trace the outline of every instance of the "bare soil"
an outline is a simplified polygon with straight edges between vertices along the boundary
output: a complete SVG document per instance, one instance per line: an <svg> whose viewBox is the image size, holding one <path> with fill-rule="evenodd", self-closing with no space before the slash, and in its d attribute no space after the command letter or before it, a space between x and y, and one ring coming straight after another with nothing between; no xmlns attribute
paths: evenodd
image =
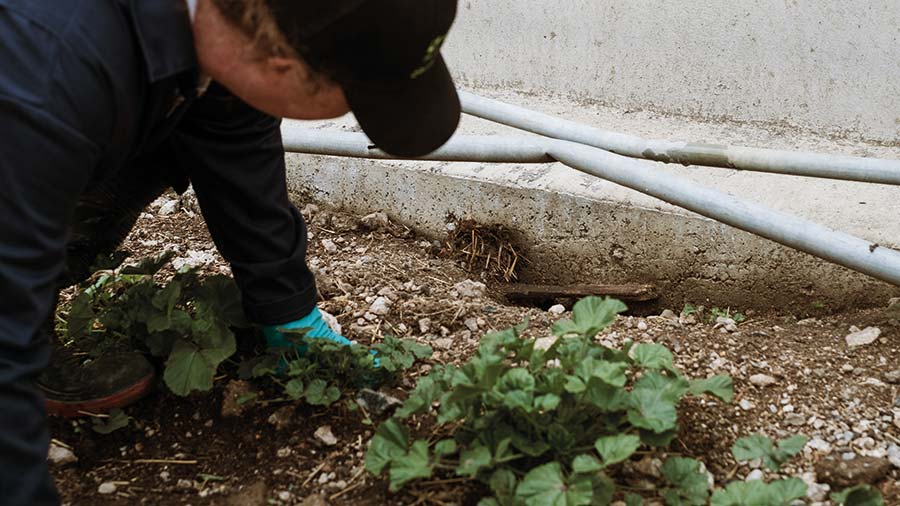
<svg viewBox="0 0 900 506"><path fill-rule="evenodd" d="M129 426L104 436L91 430L91 419L51 420L52 438L75 451L77 463L52 468L65 505L151 504L156 505L373 505L396 504L474 505L478 500L479 488L450 479L417 485L406 492L390 495L385 481L363 472L363 457L374 428L342 402L324 410L301 404L267 403L246 406L238 416L223 416L222 402L226 388L235 388L236 363L228 363L211 392L180 399L160 388L126 411L134 419ZM900 462L888 463L891 446L900 444L900 386L892 372L900 368L900 324L885 308L826 315L824 308L819 316L801 320L790 314L751 314L732 331L708 322L708 313L689 316L622 316L601 338L615 345L626 339L658 342L671 348L684 371L693 378L725 373L733 376L737 398L731 406L707 399L690 399L682 404L680 434L670 451L703 459L718 482L746 476L753 469L735 463L729 451L735 438L759 431L776 438L801 433L819 441L783 469L781 475L802 476L825 494L825 457L871 459L883 466L868 480L883 490L887 504L900 504ZM444 247L399 226L309 207L304 210L310 226L309 264L316 270L323 298L321 307L337 317L347 338L363 343L375 342L387 333L417 339L434 347L434 356L404 379L401 389L412 388L418 375L435 363L459 362L471 354L481 333L505 328L529 318L533 335L544 335L552 322L568 315L512 304L494 293L490 279L484 296L461 297L454 285L481 275L466 271L467 262L449 257ZM176 214L159 216L159 201L139 220L125 247L135 258L173 248L183 261L198 263L206 273L230 272L216 251L196 208L187 199ZM875 342L852 350L844 341L851 328L879 327L881 335ZM637 461L622 469L626 479L639 486L653 470L653 461ZM378 295L393 301L388 315L376 318L367 309ZM313 434L322 426L329 426L339 443L325 447ZM769 375L775 382L764 387L750 383L751 375ZM248 339L241 343L243 354L252 354L261 344ZM101 494L98 487L107 481L116 484L114 493Z"/></svg>

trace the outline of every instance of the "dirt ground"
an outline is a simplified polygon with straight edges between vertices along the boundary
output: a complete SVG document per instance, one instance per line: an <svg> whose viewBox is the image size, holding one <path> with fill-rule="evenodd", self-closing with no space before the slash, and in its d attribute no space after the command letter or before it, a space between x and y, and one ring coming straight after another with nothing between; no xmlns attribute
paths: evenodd
<svg viewBox="0 0 900 506"><path fill-rule="evenodd" d="M718 483L763 472L734 462L729 451L735 438L760 431L774 438L803 433L811 439L801 456L782 469L781 475L801 477L810 484L810 504L823 504L829 488L840 489L847 480L872 482L884 492L887 504L900 505L900 328L893 308L820 315L752 314L735 326L709 323L704 314L680 317L681 306L658 316L624 315L600 337L614 345L625 339L665 344L675 353L680 367L691 377L730 373L735 382L736 400L731 406L703 398L683 402L680 434L670 451L703 459ZM233 505L475 505L479 490L451 478L417 485L406 492L390 495L385 481L363 472L363 457L374 426L365 424L362 415L339 402L327 410L282 403L249 405L239 416L224 416L222 406L225 389L234 388L236 364L228 363L211 392L180 399L161 388L126 411L133 419L129 426L104 436L93 431L89 419L51 421L53 443L72 449L78 461L52 467L64 504ZM393 224L308 207L304 211L310 226L309 264L317 273L323 299L321 307L337 317L347 338L367 344L387 333L417 339L435 348L431 363L459 362L472 352L480 335L531 319L534 334L546 333L552 321L569 316L546 310L549 303L560 302L568 309L572 301L549 301L541 307L514 305L495 293L491 282L483 296L461 297L456 283L480 278L441 252L440 245ZM209 273L227 272L192 201L168 196L155 203L141 219L124 247L137 257L175 248L180 263L196 264ZM870 344L851 349L844 340L853 328L878 327L881 335ZM649 458L628 464L624 474L637 485L659 465ZM380 295L390 300L390 311L383 317L368 312L369 305ZM338 441L333 446L320 442L314 433L327 425ZM404 379L402 388L412 388L416 376L431 367L426 362ZM243 353L250 353L258 343L243 342ZM764 470L766 479L777 476Z"/></svg>

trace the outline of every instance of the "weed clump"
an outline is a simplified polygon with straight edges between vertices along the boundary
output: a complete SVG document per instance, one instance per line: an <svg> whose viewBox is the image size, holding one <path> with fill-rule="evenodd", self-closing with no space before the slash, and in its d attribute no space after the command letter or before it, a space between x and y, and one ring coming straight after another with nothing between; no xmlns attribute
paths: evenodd
<svg viewBox="0 0 900 506"><path fill-rule="evenodd" d="M516 245L515 232L501 225L482 225L473 220L450 220L454 227L443 242L441 252L444 256L455 259L463 263L469 272L481 274L484 279L500 282L511 282L518 280L518 272L527 260L520 252L520 248Z"/></svg>

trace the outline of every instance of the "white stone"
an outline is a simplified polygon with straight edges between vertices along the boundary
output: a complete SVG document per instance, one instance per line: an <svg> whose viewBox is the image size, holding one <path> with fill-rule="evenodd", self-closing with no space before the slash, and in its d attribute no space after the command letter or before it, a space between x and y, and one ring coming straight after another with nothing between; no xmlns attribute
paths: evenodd
<svg viewBox="0 0 900 506"><path fill-rule="evenodd" d="M98 488L98 493L106 495L112 494L117 491L117 487L115 483L109 482L105 482L100 484Z"/></svg>
<svg viewBox="0 0 900 506"><path fill-rule="evenodd" d="M746 399L742 399L739 403L739 407L744 411L748 411L754 408L755 406L753 403Z"/></svg>
<svg viewBox="0 0 900 506"><path fill-rule="evenodd" d="M563 314L566 310L565 306L561 304L557 304L552 306L547 311L553 314Z"/></svg>
<svg viewBox="0 0 900 506"><path fill-rule="evenodd" d="M776 378L765 374L754 374L749 379L750 383L757 386L768 386L773 384L777 382Z"/></svg>
<svg viewBox="0 0 900 506"><path fill-rule="evenodd" d="M180 270L184 268L196 268L208 265L215 261L215 256L211 253L207 251L188 250L186 256L173 259L172 261L172 265L175 270Z"/></svg>
<svg viewBox="0 0 900 506"><path fill-rule="evenodd" d="M817 502L822 502L826 500L831 489L828 484L822 484L814 482L810 483L807 483L807 497L811 500Z"/></svg>
<svg viewBox="0 0 900 506"><path fill-rule="evenodd" d="M393 300L397 298L397 292L392 287L386 286L388 287L384 287L377 292L377 295L386 297Z"/></svg>
<svg viewBox="0 0 900 506"><path fill-rule="evenodd" d="M891 444L887 451L887 455L888 459L893 466L900 469L900 446L895 444Z"/></svg>
<svg viewBox="0 0 900 506"><path fill-rule="evenodd" d="M337 438L334 435L330 426L329 425L325 425L320 427L315 431L314 436L318 441L326 446L335 446L338 442Z"/></svg>
<svg viewBox="0 0 900 506"><path fill-rule="evenodd" d="M745 479L745 481L749 481L762 480L764 477L764 473L762 470L758 469L754 469L749 473Z"/></svg>
<svg viewBox="0 0 900 506"><path fill-rule="evenodd" d="M334 479L336 475L332 472L333 473L321 473L319 476L318 481L317 479L318 484L323 485L329 482Z"/></svg>
<svg viewBox="0 0 900 506"><path fill-rule="evenodd" d="M170 200L161 205L159 212L159 215L163 216L167 216L175 214L178 210L179 205L178 201L174 200Z"/></svg>
<svg viewBox="0 0 900 506"><path fill-rule="evenodd" d="M370 229L374 229L386 227L389 225L389 219L385 212L375 212L365 216L360 220L362 224L366 227Z"/></svg>
<svg viewBox="0 0 900 506"><path fill-rule="evenodd" d="M678 317L672 310L668 309L661 311L660 317L671 321L678 321Z"/></svg>
<svg viewBox="0 0 900 506"><path fill-rule="evenodd" d="M877 459L883 459L888 456L887 449L883 448L873 448L875 449L863 450L861 451L862 455L867 457L871 457Z"/></svg>
<svg viewBox="0 0 900 506"><path fill-rule="evenodd" d="M880 388L884 388L888 385L876 378L871 377L864 380L862 384L866 386L872 386Z"/></svg>
<svg viewBox="0 0 900 506"><path fill-rule="evenodd" d="M337 252L338 248L336 244L330 239L322 239L321 243L326 252L332 253Z"/></svg>
<svg viewBox="0 0 900 506"><path fill-rule="evenodd" d="M806 446L811 449L818 452L825 454L830 454L832 450L832 445L820 438L816 437L808 441Z"/></svg>
<svg viewBox="0 0 900 506"><path fill-rule="evenodd" d="M468 279L454 285L454 290L462 297L466 297L475 298L484 296L486 292L487 288L485 284L480 282L469 280Z"/></svg>
<svg viewBox="0 0 900 506"><path fill-rule="evenodd" d="M79 461L77 457L69 448L64 447L53 442L50 443L47 460L53 465L58 466L62 466Z"/></svg>
<svg viewBox="0 0 900 506"><path fill-rule="evenodd" d="M383 316L389 313L391 304L390 300L385 297L377 297L372 303L368 311L376 315Z"/></svg>
<svg viewBox="0 0 900 506"><path fill-rule="evenodd" d="M727 326L734 325L737 323L731 318L719 316L718 318L717 316L715 323L716 323L715 327L723 326Z"/></svg>
<svg viewBox="0 0 900 506"><path fill-rule="evenodd" d="M885 380L889 383L896 384L900 383L900 369L895 369L895 370L885 373Z"/></svg>
<svg viewBox="0 0 900 506"><path fill-rule="evenodd" d="M449 338L440 338L432 340L432 342L436 348L445 350L449 350L453 345L453 339Z"/></svg>
<svg viewBox="0 0 900 506"><path fill-rule="evenodd" d="M876 327L868 327L864 329L847 335L845 339L848 345L852 347L857 346L861 346L869 344L877 340L881 333L880 329Z"/></svg>
<svg viewBox="0 0 900 506"><path fill-rule="evenodd" d="M554 336L545 336L547 337L536 338L534 347L535 349L546 350L548 349L557 341L558 337Z"/></svg>

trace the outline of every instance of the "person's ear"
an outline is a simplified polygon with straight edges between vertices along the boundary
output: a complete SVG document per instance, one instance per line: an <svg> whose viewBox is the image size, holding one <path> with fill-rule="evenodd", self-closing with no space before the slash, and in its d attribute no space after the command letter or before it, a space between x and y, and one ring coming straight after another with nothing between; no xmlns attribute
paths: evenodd
<svg viewBox="0 0 900 506"><path fill-rule="evenodd" d="M266 67L272 72L276 74L285 74L295 70L299 63L296 59L278 56L271 56L266 59Z"/></svg>

